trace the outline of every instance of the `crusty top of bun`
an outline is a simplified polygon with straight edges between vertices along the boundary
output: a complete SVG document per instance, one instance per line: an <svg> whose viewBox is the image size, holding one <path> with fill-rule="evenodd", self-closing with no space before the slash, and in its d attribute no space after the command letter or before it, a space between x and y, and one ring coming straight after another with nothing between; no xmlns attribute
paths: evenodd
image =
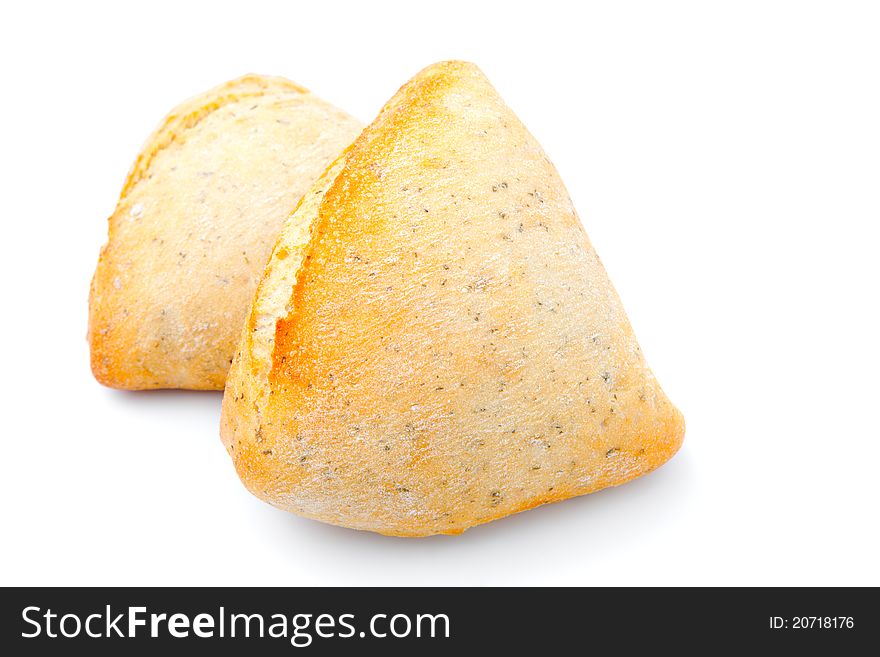
<svg viewBox="0 0 880 657"><path fill-rule="evenodd" d="M260 283L229 378L223 402L222 437L241 479L254 494L278 507L326 522L400 536L458 533L471 526L539 505L622 483L658 467L675 453L682 441L684 422L648 369L618 297L586 235L559 176L541 148L474 64L446 61L429 67L409 81L306 195L282 233Z"/></svg>
<svg viewBox="0 0 880 657"><path fill-rule="evenodd" d="M250 74L217 87L176 107L147 141L129 173L114 214L109 219L109 241L102 251L90 292L89 337L93 375L106 386L131 389L166 388L222 389L240 329L259 277L283 223L306 190L340 151L359 133L359 122L290 81Z"/></svg>

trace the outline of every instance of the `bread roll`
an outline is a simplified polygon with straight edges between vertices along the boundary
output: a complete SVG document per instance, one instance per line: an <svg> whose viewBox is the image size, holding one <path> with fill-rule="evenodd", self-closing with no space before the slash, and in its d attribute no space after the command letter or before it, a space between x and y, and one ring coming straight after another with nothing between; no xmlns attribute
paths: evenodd
<svg viewBox="0 0 880 657"><path fill-rule="evenodd" d="M674 454L683 440L684 422L649 371L618 297L586 235L557 172L540 147L474 64L447 61L427 68L400 89L375 120L322 176L283 230L260 283L244 329L223 400L221 435L241 480L256 496L282 509L332 524L400 536L461 533L466 528L540 505L627 482L658 467Z"/></svg>
<svg viewBox="0 0 880 657"><path fill-rule="evenodd" d="M359 133L361 126L356 120L288 80L250 75L221 85L176 107L148 140L128 176L114 214L109 218L109 241L102 250L91 288L88 336L93 373L99 382L115 388L136 389L165 388L222 389L246 312L264 266L283 223L321 172Z"/></svg>

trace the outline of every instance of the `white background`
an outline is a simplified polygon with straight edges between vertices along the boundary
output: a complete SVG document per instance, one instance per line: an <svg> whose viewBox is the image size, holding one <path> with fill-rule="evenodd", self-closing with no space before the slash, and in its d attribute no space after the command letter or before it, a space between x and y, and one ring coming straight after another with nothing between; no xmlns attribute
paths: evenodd
<svg viewBox="0 0 880 657"><path fill-rule="evenodd" d="M878 249L880 207L880 10L870 2L541 2L263 3L4 3L0 15L0 181L3 369L0 584L224 585L361 584L655 584L880 585L880 489ZM688 421L683 451L656 473L620 488L541 508L451 537L396 539L327 526L276 510L251 497L239 482L218 437L220 394L183 392L128 393L104 389L91 378L85 338L89 282L122 181L142 142L165 113L184 98L248 71L287 76L367 122L410 76L435 60L465 58L477 62L554 160L626 307L651 366Z"/></svg>

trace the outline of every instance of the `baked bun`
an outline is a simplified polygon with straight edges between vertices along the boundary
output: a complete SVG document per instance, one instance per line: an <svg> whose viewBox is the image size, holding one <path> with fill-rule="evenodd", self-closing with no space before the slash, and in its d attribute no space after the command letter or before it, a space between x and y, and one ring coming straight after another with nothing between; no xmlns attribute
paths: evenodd
<svg viewBox="0 0 880 657"><path fill-rule="evenodd" d="M93 374L99 382L115 388L136 389L165 388L222 389L240 330L259 278L282 225L304 193L339 152L359 134L360 122L285 79L248 75L215 88L178 106L151 136L130 171L114 214L109 218L109 240L102 252L91 286L88 336Z"/></svg>
<svg viewBox="0 0 880 657"><path fill-rule="evenodd" d="M229 377L223 401L221 436L242 481L255 495L279 508L329 523L400 536L447 534L543 504L618 485L657 468L674 454L683 440L684 422L649 371L618 297L586 235L559 175L540 147L474 64L450 62L430 66L406 84L309 192L283 230L260 282Z"/></svg>

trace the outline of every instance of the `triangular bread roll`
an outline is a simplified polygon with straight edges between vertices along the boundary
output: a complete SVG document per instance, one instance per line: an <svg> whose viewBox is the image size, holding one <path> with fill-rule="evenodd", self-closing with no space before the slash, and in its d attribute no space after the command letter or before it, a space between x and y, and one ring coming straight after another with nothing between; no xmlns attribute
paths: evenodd
<svg viewBox="0 0 880 657"><path fill-rule="evenodd" d="M672 456L681 444L685 425L647 367L620 302L579 221L560 177L538 144L474 65L449 61L429 67L407 83L307 195L280 237L257 292L224 395L221 434L241 479L254 494L279 508L330 523L392 535L413 536L460 532L469 527L543 504L621 484L656 468Z"/></svg>
<svg viewBox="0 0 880 657"><path fill-rule="evenodd" d="M222 389L240 331L259 278L282 226L301 197L333 159L356 137L362 126L356 120L288 80L250 75L221 85L176 107L148 140L130 172L115 211L109 221L109 241L103 249L91 287L88 337L94 376L106 386L129 389L169 388Z"/></svg>

